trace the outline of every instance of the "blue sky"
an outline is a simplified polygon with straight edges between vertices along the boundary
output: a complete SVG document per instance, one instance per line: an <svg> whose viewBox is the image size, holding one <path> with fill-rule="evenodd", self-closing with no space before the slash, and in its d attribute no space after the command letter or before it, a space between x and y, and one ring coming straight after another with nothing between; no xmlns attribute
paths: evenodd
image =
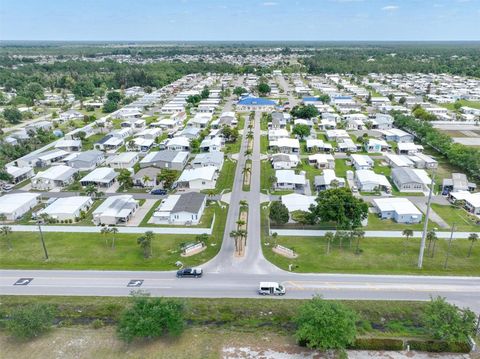
<svg viewBox="0 0 480 359"><path fill-rule="evenodd" d="M155 40L159 41L170 40L324 40L480 40L480 0L274 0L257 1L253 0L233 1L213 0L0 0L0 40Z"/></svg>

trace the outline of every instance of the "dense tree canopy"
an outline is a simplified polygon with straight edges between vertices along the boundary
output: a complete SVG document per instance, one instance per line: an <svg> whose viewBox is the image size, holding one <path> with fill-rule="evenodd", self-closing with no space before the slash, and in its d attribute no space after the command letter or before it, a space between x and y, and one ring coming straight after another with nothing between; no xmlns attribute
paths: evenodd
<svg viewBox="0 0 480 359"><path fill-rule="evenodd" d="M290 113L294 117L300 118L309 119L313 118L319 115L319 113L317 109L314 105L308 105L306 106L302 105L298 105L293 107Z"/></svg>

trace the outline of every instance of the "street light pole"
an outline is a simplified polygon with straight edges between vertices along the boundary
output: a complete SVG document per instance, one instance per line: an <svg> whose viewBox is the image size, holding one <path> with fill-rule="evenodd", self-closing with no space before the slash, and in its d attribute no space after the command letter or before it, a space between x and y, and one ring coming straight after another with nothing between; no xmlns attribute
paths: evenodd
<svg viewBox="0 0 480 359"><path fill-rule="evenodd" d="M45 258L45 260L47 260L49 259L48 254L44 240L43 233L41 229L41 221L39 221L37 222L40 235L40 238L44 252Z"/></svg>
<svg viewBox="0 0 480 359"><path fill-rule="evenodd" d="M435 169L432 173L432 177L430 189L427 203L427 207L424 225L421 241L419 254L418 261L418 265L417 265L419 269L422 269L426 238L428 226L429 217L432 197L434 185L435 184L434 180L435 176Z"/></svg>
<svg viewBox="0 0 480 359"><path fill-rule="evenodd" d="M444 269L447 269L448 262L451 246L452 241L453 237L453 235L455 228L455 223L452 224L452 225L450 237L448 245L447 253L444 265Z"/></svg>

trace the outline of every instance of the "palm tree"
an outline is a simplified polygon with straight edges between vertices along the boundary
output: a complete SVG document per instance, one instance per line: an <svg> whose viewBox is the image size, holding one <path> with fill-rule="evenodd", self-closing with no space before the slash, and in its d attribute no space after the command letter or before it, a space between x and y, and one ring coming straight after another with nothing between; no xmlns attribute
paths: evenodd
<svg viewBox="0 0 480 359"><path fill-rule="evenodd" d="M115 247L115 236L118 232L118 228L114 226L113 225L110 229L110 233L112 233L112 249L116 248Z"/></svg>
<svg viewBox="0 0 480 359"><path fill-rule="evenodd" d="M429 243L428 246L427 253L430 253L432 241L436 238L436 234L434 230L429 230L431 231L428 231L426 238L427 239Z"/></svg>
<svg viewBox="0 0 480 359"><path fill-rule="evenodd" d="M243 227L246 223L246 222L242 220L238 220L236 223L238 227Z"/></svg>
<svg viewBox="0 0 480 359"><path fill-rule="evenodd" d="M334 235L332 232L326 232L324 237L327 241L327 256L330 252L330 247L331 243L335 236Z"/></svg>
<svg viewBox="0 0 480 359"><path fill-rule="evenodd" d="M143 252L144 258L149 258L152 254L151 246L152 240L154 237L154 235L152 231L147 231L144 236L138 237L137 242L143 250Z"/></svg>
<svg viewBox="0 0 480 359"><path fill-rule="evenodd" d="M105 245L107 245L107 236L110 232L110 229L107 227L102 227L100 231L100 233L104 236L105 240Z"/></svg>
<svg viewBox="0 0 480 359"><path fill-rule="evenodd" d="M277 244L277 240L278 234L277 232L273 232L271 235L271 236L274 241L274 246L278 245Z"/></svg>
<svg viewBox="0 0 480 359"><path fill-rule="evenodd" d="M247 158L251 156L252 155L252 151L251 149L247 149L244 153L245 157L247 157Z"/></svg>
<svg viewBox="0 0 480 359"><path fill-rule="evenodd" d="M241 200L239 203L240 207L240 211L244 211L248 210L248 202L245 200Z"/></svg>
<svg viewBox="0 0 480 359"><path fill-rule="evenodd" d="M242 174L245 175L248 173L249 175L251 172L251 168L249 166L245 166L242 170Z"/></svg>
<svg viewBox="0 0 480 359"><path fill-rule="evenodd" d="M471 255L472 249L475 242L478 241L479 237L477 233L471 233L468 238L468 239L471 243L468 254L468 257L472 256Z"/></svg>
<svg viewBox="0 0 480 359"><path fill-rule="evenodd" d="M86 194L91 197L97 197L98 193L98 190L95 185L91 184L87 186L85 190Z"/></svg>
<svg viewBox="0 0 480 359"><path fill-rule="evenodd" d="M230 237L234 239L235 243L235 249L237 253L239 252L238 241L239 234L238 231L231 231L229 235Z"/></svg>
<svg viewBox="0 0 480 359"><path fill-rule="evenodd" d="M0 222L2 222L2 223L7 221L7 217L6 214L2 213L0 215Z"/></svg>
<svg viewBox="0 0 480 359"><path fill-rule="evenodd" d="M353 234L356 239L356 245L355 254L359 255L357 254L361 253L359 251L359 247L360 239L363 239L365 235L365 232L361 230L355 230L354 229Z"/></svg>
<svg viewBox="0 0 480 359"><path fill-rule="evenodd" d="M403 236L406 237L406 241L404 241L404 253L406 253L406 246L408 242L410 237L413 236L413 230L409 229L404 229L402 233Z"/></svg>
<svg viewBox="0 0 480 359"><path fill-rule="evenodd" d="M252 131L249 131L246 136L248 140L252 140L254 137L254 135Z"/></svg>
<svg viewBox="0 0 480 359"><path fill-rule="evenodd" d="M243 245L246 246L247 235L247 231L245 230L238 230L238 233L241 239L243 239ZM242 241L239 242L242 243Z"/></svg>
<svg viewBox="0 0 480 359"><path fill-rule="evenodd" d="M145 187L147 186L147 182L151 181L151 179L148 175L144 175L146 176L143 176L142 181L143 179L143 183Z"/></svg>
<svg viewBox="0 0 480 359"><path fill-rule="evenodd" d="M12 250L11 240L10 239L10 235L12 232L12 228L8 226L3 226L0 228L0 232L1 232L3 236L5 236L7 240L8 248L10 250Z"/></svg>

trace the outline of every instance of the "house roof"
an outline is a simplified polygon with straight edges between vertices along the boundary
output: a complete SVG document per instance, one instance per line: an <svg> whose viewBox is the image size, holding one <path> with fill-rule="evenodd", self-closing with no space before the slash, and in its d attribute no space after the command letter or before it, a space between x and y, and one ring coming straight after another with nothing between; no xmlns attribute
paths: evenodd
<svg viewBox="0 0 480 359"><path fill-rule="evenodd" d="M11 194L7 194L3 196L0 196L0 213L8 214L14 212L20 208L34 199L38 199L41 195L38 193L15 193Z"/></svg>
<svg viewBox="0 0 480 359"><path fill-rule="evenodd" d="M154 180L159 172L160 172L160 169L153 167L146 167L141 169L136 173L133 176L134 179L139 179L143 180L143 177L147 176L151 179Z"/></svg>
<svg viewBox="0 0 480 359"><path fill-rule="evenodd" d="M391 185L387 178L383 175L377 174L371 170L356 170L355 174L358 180L361 184L370 183L372 183L390 188L391 188Z"/></svg>
<svg viewBox="0 0 480 359"><path fill-rule="evenodd" d="M127 164L137 159L138 157L138 152L123 152L116 155L108 157L106 162L109 164L114 163L125 163Z"/></svg>
<svg viewBox="0 0 480 359"><path fill-rule="evenodd" d="M290 194L281 196L281 201L287 208L289 212L298 211L298 210L303 211L308 211L310 206L316 204L316 196L310 196L294 193Z"/></svg>
<svg viewBox="0 0 480 359"><path fill-rule="evenodd" d="M224 160L224 156L223 152L218 151L214 151L212 152L208 152L200 153L196 155L193 162L196 163L215 163L219 164L223 162Z"/></svg>
<svg viewBox="0 0 480 359"><path fill-rule="evenodd" d="M210 181L214 179L215 178L215 174L217 169L213 166L205 166L207 167L202 167L191 169L187 169L183 171L178 180L178 182L187 182L200 179L202 180L206 180Z"/></svg>
<svg viewBox="0 0 480 359"><path fill-rule="evenodd" d="M345 179L343 178L337 177L334 170L332 169L324 169L322 175L316 176L315 175L314 182L315 186L326 185L330 185L333 180L335 180L339 182L340 183L345 183Z"/></svg>
<svg viewBox="0 0 480 359"><path fill-rule="evenodd" d="M96 150L91 150L89 151L81 152L76 155L77 156L73 158L69 161L72 162L82 161L85 162L96 162L99 158L103 157L103 152Z"/></svg>
<svg viewBox="0 0 480 359"><path fill-rule="evenodd" d="M147 154L139 163L147 163L159 161L175 163L183 163L190 153L183 151L163 150L165 151L154 151Z"/></svg>
<svg viewBox="0 0 480 359"><path fill-rule="evenodd" d="M305 185L306 180L305 179L305 175L303 174L295 174L295 170L276 170L275 175L277 184L278 183L290 183L294 184Z"/></svg>
<svg viewBox="0 0 480 359"><path fill-rule="evenodd" d="M199 211L206 199L206 195L201 193L195 192L191 192L182 194L176 203L171 212L174 213L182 212L197 213Z"/></svg>
<svg viewBox="0 0 480 359"><path fill-rule="evenodd" d="M421 169L414 169L407 167L398 167L391 170L393 171L391 173L394 179L402 184L412 182L416 183L420 183L424 185L427 185L431 183L431 180L428 175L426 171Z"/></svg>
<svg viewBox="0 0 480 359"><path fill-rule="evenodd" d="M253 97L247 97L238 101L238 105L242 105L257 106L255 105L262 106L273 106L277 103L275 101L263 98Z"/></svg>
<svg viewBox="0 0 480 359"><path fill-rule="evenodd" d="M63 165L59 165L57 166L53 166L44 171L38 172L34 178L36 179L43 178L41 179L58 180L66 180L72 177L78 170L68 166Z"/></svg>
<svg viewBox="0 0 480 359"><path fill-rule="evenodd" d="M422 213L415 207L411 201L406 198L391 197L387 198L381 198L373 199L375 206L382 212L388 212L393 211L400 215L407 215L422 216Z"/></svg>
<svg viewBox="0 0 480 359"><path fill-rule="evenodd" d="M128 216L137 205L137 203L131 195L120 195L118 196L113 196L109 197L97 208L93 211L93 215L96 216L101 215L105 216L120 217L124 217Z"/></svg>
<svg viewBox="0 0 480 359"><path fill-rule="evenodd" d="M84 177L79 181L84 182L100 182L107 183L109 182L118 176L118 173L113 170L112 168L104 167L98 167Z"/></svg>
<svg viewBox="0 0 480 359"><path fill-rule="evenodd" d="M85 196L73 196L69 197L61 197L57 199L52 203L38 213L45 213L49 215L64 214L73 214L86 205L92 203L92 198Z"/></svg>

